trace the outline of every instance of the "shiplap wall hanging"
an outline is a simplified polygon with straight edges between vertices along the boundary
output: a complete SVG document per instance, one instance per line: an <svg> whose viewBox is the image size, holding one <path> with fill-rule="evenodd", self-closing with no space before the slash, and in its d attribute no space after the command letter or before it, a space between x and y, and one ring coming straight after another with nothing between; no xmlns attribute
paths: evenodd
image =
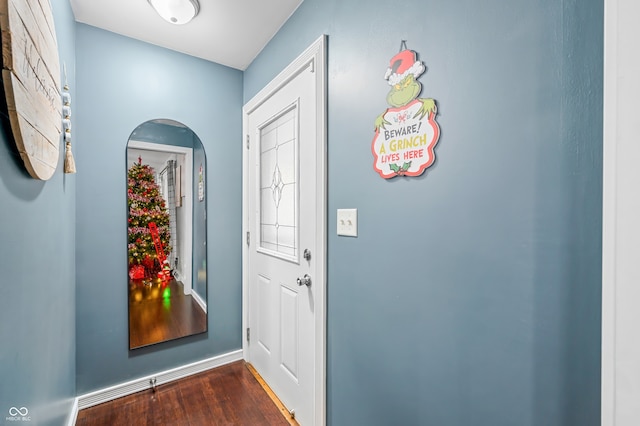
<svg viewBox="0 0 640 426"><path fill-rule="evenodd" d="M403 40L398 54L391 58L385 77L391 87L387 97L387 102L390 107L375 119L375 134L372 144L372 152L374 156L374 169L385 179L401 176L419 176L435 162L434 149L439 139L440 129L435 119L437 108L434 99L418 97L422 91L422 86L418 79L426 69L423 63L417 59L417 53L406 48L406 42Z"/></svg>
<svg viewBox="0 0 640 426"><path fill-rule="evenodd" d="M0 24L2 31L3 69L3 80L12 132L19 152L27 170L34 179L49 180L58 165L61 128L62 124L61 116L60 71L57 42L50 0L0 0Z"/></svg>

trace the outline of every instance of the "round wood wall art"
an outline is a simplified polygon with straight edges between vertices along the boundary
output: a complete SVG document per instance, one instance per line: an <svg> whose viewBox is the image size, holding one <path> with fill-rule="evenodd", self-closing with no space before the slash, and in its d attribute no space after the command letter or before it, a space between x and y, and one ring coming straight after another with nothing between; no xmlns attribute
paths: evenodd
<svg viewBox="0 0 640 426"><path fill-rule="evenodd" d="M61 128L60 69L57 44L50 0L0 0L0 26L2 30L3 80L11 126L16 144L28 172L34 179L48 180L53 174L58 164Z"/></svg>

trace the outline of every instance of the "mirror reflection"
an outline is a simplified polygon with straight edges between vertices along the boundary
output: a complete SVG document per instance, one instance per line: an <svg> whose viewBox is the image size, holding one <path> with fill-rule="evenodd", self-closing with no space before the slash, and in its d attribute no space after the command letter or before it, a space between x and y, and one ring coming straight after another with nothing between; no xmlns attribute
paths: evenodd
<svg viewBox="0 0 640 426"><path fill-rule="evenodd" d="M207 331L206 226L206 212L205 181L206 157L201 141L191 129L174 120L151 120L140 125L132 132L127 145L127 226L129 329L129 348L134 349Z"/></svg>

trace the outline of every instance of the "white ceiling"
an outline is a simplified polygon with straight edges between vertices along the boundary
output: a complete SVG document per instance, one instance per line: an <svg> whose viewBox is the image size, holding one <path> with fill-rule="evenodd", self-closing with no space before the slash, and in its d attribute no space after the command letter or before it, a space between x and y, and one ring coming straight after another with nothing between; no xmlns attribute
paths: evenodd
<svg viewBox="0 0 640 426"><path fill-rule="evenodd" d="M173 25L163 20L146 0L70 0L76 21L153 44L242 70L246 69L268 42L304 0L200 0L200 12L193 21L184 25Z"/></svg>
<svg viewBox="0 0 640 426"><path fill-rule="evenodd" d="M127 169L131 168L134 164L138 163L138 159L142 158L142 164L146 164L152 167L156 173L161 172L166 166L167 160L174 159L178 156L174 153L131 148L127 148Z"/></svg>

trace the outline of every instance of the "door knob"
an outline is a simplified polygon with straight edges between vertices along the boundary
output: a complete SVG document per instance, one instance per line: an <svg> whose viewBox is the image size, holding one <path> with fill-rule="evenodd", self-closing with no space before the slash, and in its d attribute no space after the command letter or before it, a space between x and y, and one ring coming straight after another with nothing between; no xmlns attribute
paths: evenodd
<svg viewBox="0 0 640 426"><path fill-rule="evenodd" d="M307 274L306 274L302 277L297 278L297 284L300 286L305 285L308 287L312 286L311 285L311 277Z"/></svg>

